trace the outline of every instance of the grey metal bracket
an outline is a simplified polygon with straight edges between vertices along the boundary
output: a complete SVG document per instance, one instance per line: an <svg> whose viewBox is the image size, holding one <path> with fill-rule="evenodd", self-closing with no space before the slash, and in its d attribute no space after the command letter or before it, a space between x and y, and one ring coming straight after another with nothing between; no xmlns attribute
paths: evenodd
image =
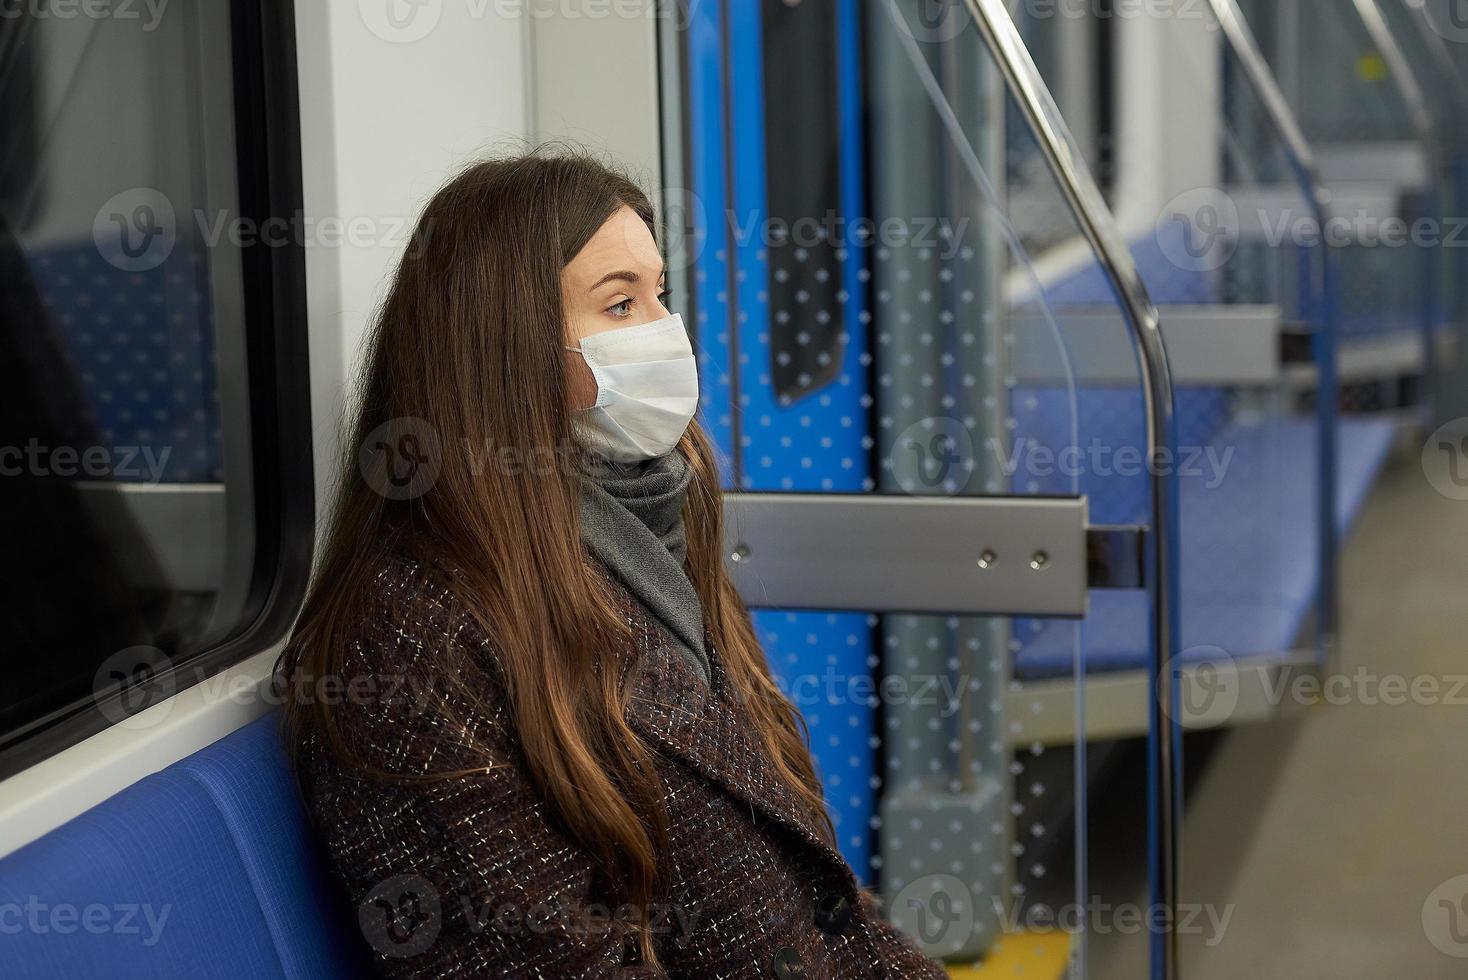
<svg viewBox="0 0 1468 980"><path fill-rule="evenodd" d="M1085 497L990 497L928 498L886 495L841 495L786 493L731 493L725 495L726 565L745 602L753 607L972 615L1085 616L1089 587L1140 587L1142 530L1128 527L1088 528Z"/></svg>

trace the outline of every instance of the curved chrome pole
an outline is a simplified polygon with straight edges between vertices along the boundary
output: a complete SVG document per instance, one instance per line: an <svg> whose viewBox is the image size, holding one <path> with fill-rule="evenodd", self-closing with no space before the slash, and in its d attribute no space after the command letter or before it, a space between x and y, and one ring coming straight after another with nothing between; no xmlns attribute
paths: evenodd
<svg viewBox="0 0 1468 980"><path fill-rule="evenodd" d="M1178 755L1181 735L1176 723L1173 659L1179 647L1177 522L1178 494L1175 471L1176 437L1172 378L1157 314L1092 176L1075 154L1075 143L1002 0L964 0L1019 107L1034 132L1041 151L1066 200L1116 292L1136 344L1146 415L1146 434L1151 484L1151 532L1147 538L1148 584L1153 606L1150 671L1156 686L1149 717L1149 771L1152 793L1149 827L1153 900L1166 908L1170 922L1176 922L1180 850L1180 797ZM1152 936L1152 976L1166 980L1178 976L1176 930L1169 928Z"/></svg>
<svg viewBox="0 0 1468 980"><path fill-rule="evenodd" d="M1337 378L1336 347L1337 332L1333 260L1326 235L1317 249L1316 287L1321 298L1321 322L1312 342L1319 387L1317 402L1321 460L1317 492L1320 521L1318 545L1321 583L1317 604L1322 658L1327 670L1334 668L1339 621L1338 544L1335 522L1337 487L1337 442L1336 409ZM1210 7L1248 82L1261 101L1266 116L1304 190L1318 228L1327 230L1331 215L1331 194L1322 179L1312 149L1238 5L1237 0L1210 0Z"/></svg>

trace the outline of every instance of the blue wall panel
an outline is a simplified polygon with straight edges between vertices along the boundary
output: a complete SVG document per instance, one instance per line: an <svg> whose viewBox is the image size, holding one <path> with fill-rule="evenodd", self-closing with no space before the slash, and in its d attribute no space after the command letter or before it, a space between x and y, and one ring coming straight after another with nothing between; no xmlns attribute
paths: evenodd
<svg viewBox="0 0 1468 980"><path fill-rule="evenodd" d="M872 442L867 426L868 391L863 356L867 349L861 277L864 256L853 246L837 252L847 289L840 298L847 337L839 372L825 385L799 397L780 400L773 383L771 328L798 312L771 310L769 289L770 265L766 240L767 176L760 4L750 2L728 7L730 77L740 81L729 91L734 185L731 231L737 233L734 246L737 349L736 438L740 439L741 490L851 492L871 489L869 458ZM876 705L847 697L851 679L871 674L873 619L862 613L756 611L755 625L778 680L803 712L843 853L862 877L869 877L872 819L876 812ZM846 0L838 8L841 201L847 219L861 214L859 42L854 2Z"/></svg>

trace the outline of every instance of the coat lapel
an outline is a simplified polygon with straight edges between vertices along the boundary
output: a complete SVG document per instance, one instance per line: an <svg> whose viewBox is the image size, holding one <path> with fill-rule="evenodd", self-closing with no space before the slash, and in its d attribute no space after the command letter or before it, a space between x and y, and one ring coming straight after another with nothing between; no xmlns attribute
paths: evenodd
<svg viewBox="0 0 1468 980"><path fill-rule="evenodd" d="M650 744L681 761L771 821L778 822L850 876L845 860L828 845L784 779L778 775L753 727L753 722L734 694L711 642L706 644L711 660L712 685L705 685L669 643L650 642L631 669L627 722ZM645 623L649 637L661 633L659 624Z"/></svg>

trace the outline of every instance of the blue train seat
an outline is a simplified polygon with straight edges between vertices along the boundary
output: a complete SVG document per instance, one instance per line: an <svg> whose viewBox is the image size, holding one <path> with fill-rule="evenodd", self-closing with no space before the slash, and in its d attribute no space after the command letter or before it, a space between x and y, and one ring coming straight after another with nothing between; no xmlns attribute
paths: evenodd
<svg viewBox="0 0 1468 980"><path fill-rule="evenodd" d="M1174 394L1180 447L1214 447L1229 463L1217 485L1200 476L1181 477L1180 587L1183 659L1217 656L1218 648L1235 657L1288 654L1312 611L1319 585L1315 533L1315 420L1306 416L1236 415L1230 391L1214 386L1179 387ZM1077 637L1087 673L1143 669L1147 663L1148 621L1145 595L1139 591L1093 592L1090 611L1079 632L1069 623L1021 618L1015 622L1013 676L1024 681L1067 676L1075 670ZM1012 403L1016 439L1026 438L1057 453L1074 442L1142 450L1144 438L1141 394L1132 388L1085 386L1075 391L1077 432L1072 436L1070 394L1062 388L1017 388ZM1337 531L1343 538L1353 525L1391 449L1397 426L1389 418L1346 416L1338 421ZM1136 475L1086 471L1076 485L1058 473L1042 481L1017 470L1014 489L1018 493L1086 493L1093 523L1145 523L1148 516L1146 480ZM1184 271L1168 260L1156 236L1134 243L1133 255L1154 299L1163 305L1217 303L1221 286L1215 274ZM1098 269L1088 268L1050 286L1045 296L1052 305L1095 305L1111 303L1109 287Z"/></svg>
<svg viewBox="0 0 1468 980"><path fill-rule="evenodd" d="M1216 658L1220 648L1233 657L1288 654L1311 610L1320 581L1312 530L1315 478L1310 421L1274 418L1259 426L1233 425L1218 435L1217 444L1236 450L1230 477L1211 490L1198 480L1182 480L1181 590L1183 659ZM1089 673L1144 668L1147 661L1148 620L1145 593L1133 591L1093 591L1090 612L1080 629L1085 668ZM1340 422L1336 527L1343 537L1352 527L1391 448L1396 429L1389 420L1347 418ZM1056 621L1026 620L1016 626L1015 677L1034 680L1070 675L1075 665L1074 628ZM1265 570L1258 561L1265 550L1274 562Z"/></svg>
<svg viewBox="0 0 1468 980"><path fill-rule="evenodd" d="M289 978L301 980L359 977L365 973L344 901L325 872L277 732L278 714L272 713L160 772L147 777L0 862L0 941L6 978L57 978Z"/></svg>

